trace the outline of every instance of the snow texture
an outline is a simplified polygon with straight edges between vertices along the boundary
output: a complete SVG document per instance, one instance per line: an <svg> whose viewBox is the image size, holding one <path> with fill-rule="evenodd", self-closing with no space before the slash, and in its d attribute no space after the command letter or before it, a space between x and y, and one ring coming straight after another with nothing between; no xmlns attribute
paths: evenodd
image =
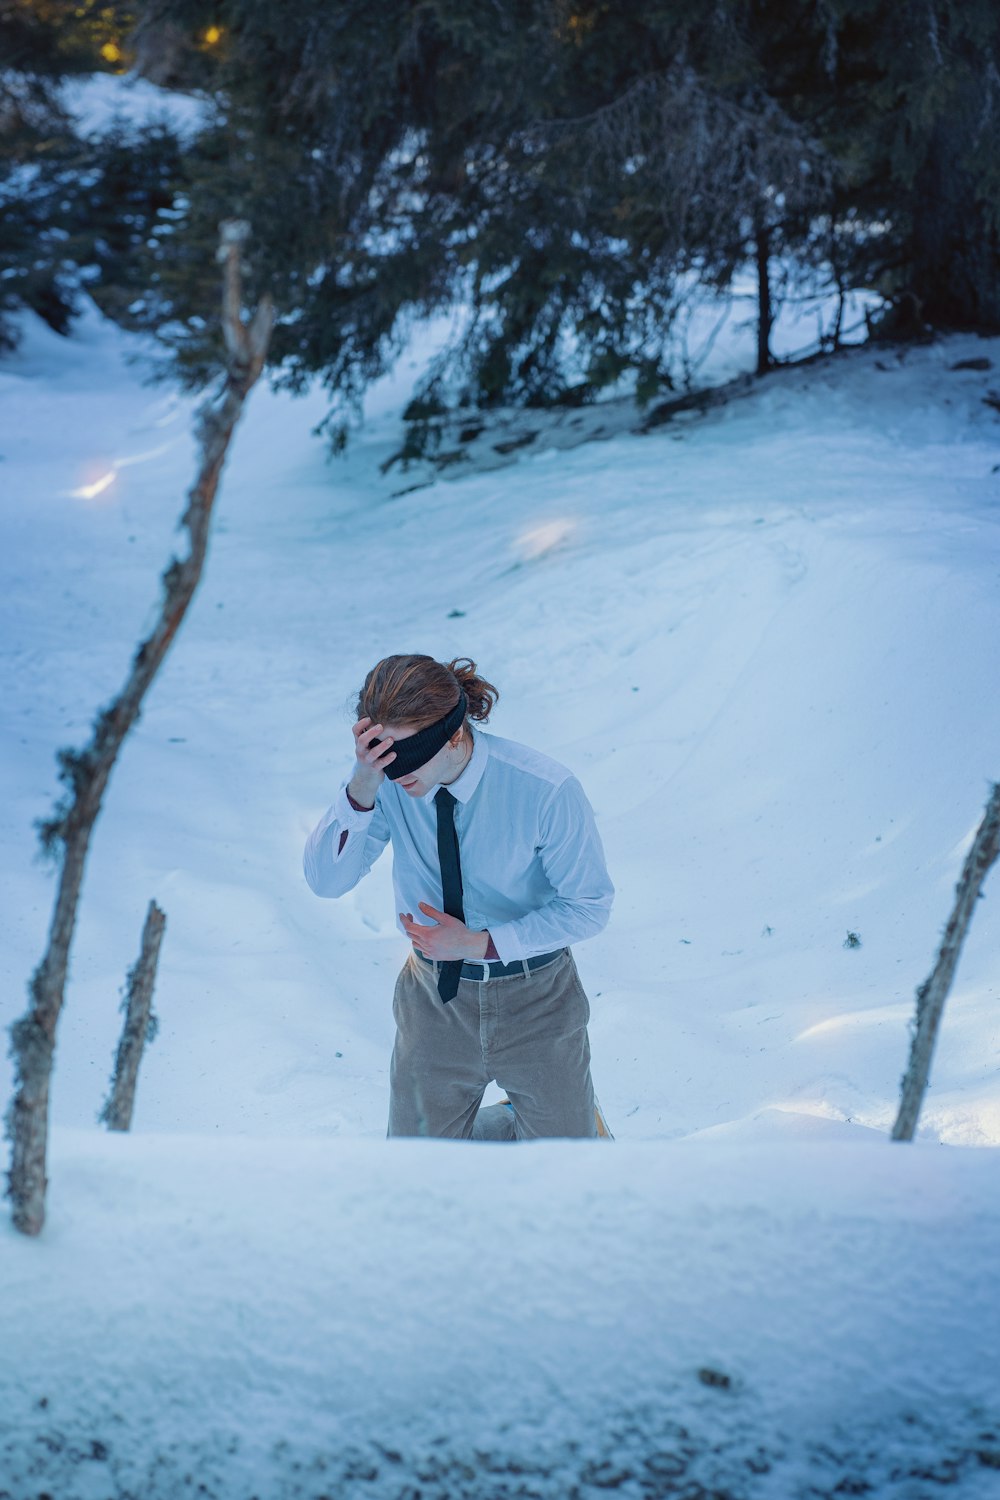
<svg viewBox="0 0 1000 1500"><path fill-rule="evenodd" d="M205 583L112 781L95 834L55 1063L48 1225L37 1243L0 1227L0 1498L288 1497L651 1497L996 1496L1000 1482L998 875L986 887L949 1001L917 1143L889 1145L916 986L927 974L962 862L1000 762L998 342L958 336L905 350L865 348L769 378L739 403L658 430L555 450L541 437L511 465L403 494L378 465L398 447L405 392L441 330L432 328L369 399L370 424L332 465L311 435L325 399L255 391L227 467ZM616 1144L384 1142L393 979L406 950L394 926L388 857L343 901L319 902L301 880L301 845L350 761L351 700L372 661L398 650L471 655L503 692L493 726L568 763L592 797L619 895L607 934L576 951L592 1006L593 1074ZM54 750L85 741L94 712L116 692L154 602L194 463L190 399L142 384L141 343L105 325L92 308L68 341L29 321L21 348L0 366L0 688L3 700L0 1023L10 1025L44 944L54 888L31 827L54 799ZM116 1001L152 895L168 913L156 998L161 1030L142 1063L133 1135L111 1137L96 1127L121 1023ZM723 375L750 349L744 333L716 349Z"/></svg>

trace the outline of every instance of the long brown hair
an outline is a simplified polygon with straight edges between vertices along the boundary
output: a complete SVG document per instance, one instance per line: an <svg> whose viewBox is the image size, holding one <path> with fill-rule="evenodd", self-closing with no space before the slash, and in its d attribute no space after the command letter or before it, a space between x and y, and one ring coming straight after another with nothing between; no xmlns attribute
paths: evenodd
<svg viewBox="0 0 1000 1500"><path fill-rule="evenodd" d="M457 658L443 665L429 655L393 655L380 660L367 675L356 705L356 718L367 716L375 723L419 730L445 716L458 703L459 687L464 690L467 700L466 724L469 720L486 722L499 696L499 689L478 675L476 663L468 658Z"/></svg>

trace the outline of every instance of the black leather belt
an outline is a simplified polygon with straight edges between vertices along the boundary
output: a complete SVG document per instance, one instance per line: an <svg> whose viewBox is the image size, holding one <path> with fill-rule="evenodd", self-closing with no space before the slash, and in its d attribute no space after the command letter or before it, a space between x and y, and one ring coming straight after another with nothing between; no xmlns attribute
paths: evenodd
<svg viewBox="0 0 1000 1500"><path fill-rule="evenodd" d="M524 974L526 965L528 971L534 971L548 965L560 957L567 950L561 949L555 951L508 963L496 960L464 961L460 973L460 978L482 982L501 977ZM415 948L412 951L417 958L429 966L435 962Z"/></svg>

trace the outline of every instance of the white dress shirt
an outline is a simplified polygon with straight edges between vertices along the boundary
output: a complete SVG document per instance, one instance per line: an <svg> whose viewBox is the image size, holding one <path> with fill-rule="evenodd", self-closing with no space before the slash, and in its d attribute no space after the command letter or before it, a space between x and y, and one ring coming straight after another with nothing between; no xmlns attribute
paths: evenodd
<svg viewBox="0 0 1000 1500"><path fill-rule="evenodd" d="M447 786L456 800L455 823L459 841L466 926L475 931L488 930L501 961L508 962L555 950L601 931L607 923L614 894L592 808L577 778L565 766L527 746L478 730L473 735L473 754L458 778ZM413 798L386 776L380 786L372 811L357 811L347 798L345 779L334 802L307 840L304 856L305 879L317 895L336 898L355 888L391 839L396 909L430 925L418 902L443 910L434 786L424 797Z"/></svg>

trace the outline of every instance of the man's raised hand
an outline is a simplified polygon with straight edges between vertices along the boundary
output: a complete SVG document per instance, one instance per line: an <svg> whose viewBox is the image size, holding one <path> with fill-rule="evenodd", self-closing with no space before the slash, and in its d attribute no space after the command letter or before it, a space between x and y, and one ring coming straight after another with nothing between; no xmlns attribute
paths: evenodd
<svg viewBox="0 0 1000 1500"><path fill-rule="evenodd" d="M374 807L378 790L384 778L385 767L395 758L395 752L391 748L393 741L391 737L380 738L384 725L372 723L370 717L364 716L352 728L355 744L356 763L348 789L353 800L365 807Z"/></svg>

